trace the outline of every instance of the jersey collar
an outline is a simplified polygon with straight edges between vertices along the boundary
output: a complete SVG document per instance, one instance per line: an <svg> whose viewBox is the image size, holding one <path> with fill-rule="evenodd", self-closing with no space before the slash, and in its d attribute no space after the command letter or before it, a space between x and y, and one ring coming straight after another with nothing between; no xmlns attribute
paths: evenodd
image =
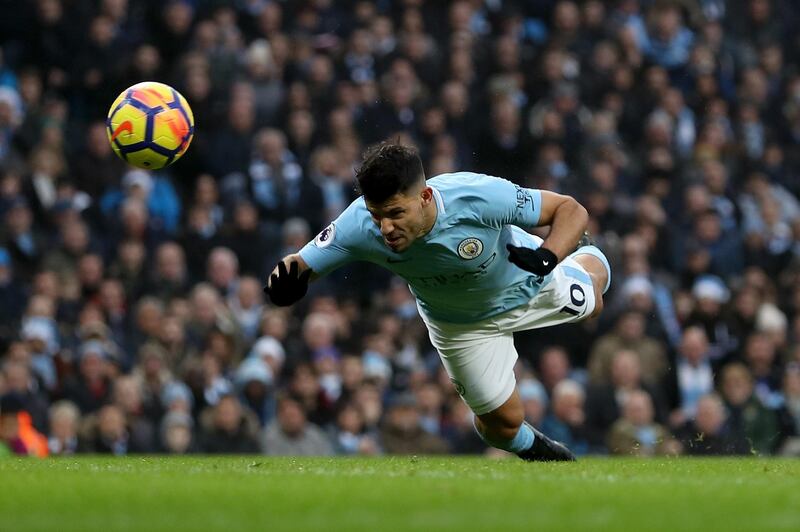
<svg viewBox="0 0 800 532"><path fill-rule="evenodd" d="M442 195L435 187L431 186L437 210L436 219L433 225L428 233L421 237L421 240L426 241L433 237L439 227L440 227L443 216L446 213L445 206Z"/></svg>

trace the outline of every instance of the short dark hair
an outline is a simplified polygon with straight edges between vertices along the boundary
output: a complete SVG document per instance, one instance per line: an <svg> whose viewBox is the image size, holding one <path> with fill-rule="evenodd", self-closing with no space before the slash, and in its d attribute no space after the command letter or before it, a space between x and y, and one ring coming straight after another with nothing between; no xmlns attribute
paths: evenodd
<svg viewBox="0 0 800 532"><path fill-rule="evenodd" d="M384 142L372 146L365 151L361 165L356 171L356 176L359 192L369 201L375 203L381 203L398 193L405 193L414 185L425 180L422 163L418 152L415 148L394 143Z"/></svg>

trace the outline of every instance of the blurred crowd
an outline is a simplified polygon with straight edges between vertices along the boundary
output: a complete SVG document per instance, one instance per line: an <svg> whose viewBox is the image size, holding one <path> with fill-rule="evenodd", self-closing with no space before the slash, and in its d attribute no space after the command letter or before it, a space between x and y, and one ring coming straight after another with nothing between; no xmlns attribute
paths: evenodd
<svg viewBox="0 0 800 532"><path fill-rule="evenodd" d="M442 369L405 283L374 266L353 264L314 284L306 300L288 310L265 303L261 285L279 257L300 247L355 199L353 170L364 147L383 138L396 139L419 147L428 175L466 169L501 176L522 185L575 195L590 211L590 230L612 261L615 276L600 320L519 334L517 378L528 421L581 454L800 454L800 31L800 7L792 0L371 0L0 0L0 454L149 453L369 454L373 453L490 453L474 432L471 415ZM197 133L185 157L169 169L151 173L128 168L110 151L104 120L117 93L141 80L160 80L181 90L193 108Z"/></svg>

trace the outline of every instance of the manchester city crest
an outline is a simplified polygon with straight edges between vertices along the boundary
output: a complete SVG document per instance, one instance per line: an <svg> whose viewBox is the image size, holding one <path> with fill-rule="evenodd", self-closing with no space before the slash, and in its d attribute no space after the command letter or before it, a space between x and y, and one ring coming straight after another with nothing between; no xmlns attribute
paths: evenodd
<svg viewBox="0 0 800 532"><path fill-rule="evenodd" d="M483 252L483 244L481 240L473 237L474 238L467 238L461 241L458 246L458 253L461 258L468 260L478 257Z"/></svg>
<svg viewBox="0 0 800 532"><path fill-rule="evenodd" d="M464 396L465 391L465 387L460 382L456 380L451 377L450 379L454 386L457 392L460 396Z"/></svg>

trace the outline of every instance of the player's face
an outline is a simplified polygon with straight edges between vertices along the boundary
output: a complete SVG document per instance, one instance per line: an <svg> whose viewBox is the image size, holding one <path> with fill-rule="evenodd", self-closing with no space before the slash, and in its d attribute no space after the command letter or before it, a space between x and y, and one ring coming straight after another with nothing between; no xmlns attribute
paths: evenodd
<svg viewBox="0 0 800 532"><path fill-rule="evenodd" d="M395 252L402 252L409 248L417 238L424 235L430 228L432 224L432 217L425 213L433 199L432 188L424 187L419 190L396 194L384 202L379 204L367 202L367 207L375 224L379 227L386 245Z"/></svg>

